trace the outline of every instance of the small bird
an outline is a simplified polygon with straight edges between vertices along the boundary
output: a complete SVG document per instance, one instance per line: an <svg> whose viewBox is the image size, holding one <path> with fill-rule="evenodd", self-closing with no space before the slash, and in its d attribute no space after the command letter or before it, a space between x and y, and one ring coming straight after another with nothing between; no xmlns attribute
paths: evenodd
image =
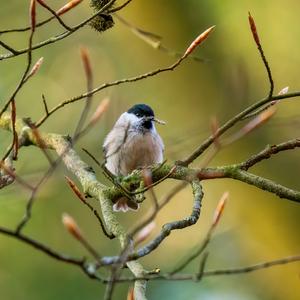
<svg viewBox="0 0 300 300"><path fill-rule="evenodd" d="M104 140L103 149L105 160L105 166L112 174L117 176L130 174L133 170L146 167L158 163L162 163L163 159L164 145L160 135L157 133L154 122L165 124L163 121L157 120L151 107L145 104L136 104L127 111L122 114L116 122L114 126ZM122 196L113 206L113 210L126 212L130 209L134 210L138 210L138 204Z"/></svg>

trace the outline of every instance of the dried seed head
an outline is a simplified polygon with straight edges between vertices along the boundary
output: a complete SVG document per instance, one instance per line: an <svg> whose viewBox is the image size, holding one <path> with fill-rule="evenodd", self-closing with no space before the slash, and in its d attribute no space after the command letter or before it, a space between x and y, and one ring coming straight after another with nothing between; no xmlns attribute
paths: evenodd
<svg viewBox="0 0 300 300"><path fill-rule="evenodd" d="M99 15L94 18L89 24L90 26L100 33L105 31L114 26L114 21L111 15L106 15L102 14L104 15Z"/></svg>
<svg viewBox="0 0 300 300"><path fill-rule="evenodd" d="M106 14L106 11L103 11L103 13L97 16L88 24L97 31L99 32L103 32L112 27L113 27L114 23L114 21L111 15ZM90 3L90 5L94 10L96 12L102 9L106 5L111 1L109 0L91 0ZM113 6L112 4L110 8Z"/></svg>

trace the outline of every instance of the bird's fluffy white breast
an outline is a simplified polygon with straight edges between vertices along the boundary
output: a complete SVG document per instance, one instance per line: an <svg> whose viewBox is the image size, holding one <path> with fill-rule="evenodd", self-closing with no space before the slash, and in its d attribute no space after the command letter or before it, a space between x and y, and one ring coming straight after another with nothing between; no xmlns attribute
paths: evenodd
<svg viewBox="0 0 300 300"><path fill-rule="evenodd" d="M150 130L143 133L137 130L139 123L139 118L133 114L125 112L120 116L112 130L105 139L103 146L106 158L106 166L114 175L126 175L138 167L143 167L162 162L164 145L160 137L157 133L154 125Z"/></svg>

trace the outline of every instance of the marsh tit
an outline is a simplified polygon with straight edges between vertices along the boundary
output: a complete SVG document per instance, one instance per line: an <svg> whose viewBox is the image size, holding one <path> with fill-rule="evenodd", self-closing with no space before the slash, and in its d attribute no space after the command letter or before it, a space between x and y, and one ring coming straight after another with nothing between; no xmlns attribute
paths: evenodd
<svg viewBox="0 0 300 300"><path fill-rule="evenodd" d="M112 174L117 176L122 175L124 176L130 174L133 170L149 166L158 163L162 163L163 159L164 145L162 140L155 128L155 122L162 124L165 122L156 119L152 108L145 104L136 104L127 111L122 114L116 122L114 126L107 136L104 141L103 148L105 159L105 166ZM113 206L114 211L121 211L125 212L129 209L138 210L138 204L122 196Z"/></svg>

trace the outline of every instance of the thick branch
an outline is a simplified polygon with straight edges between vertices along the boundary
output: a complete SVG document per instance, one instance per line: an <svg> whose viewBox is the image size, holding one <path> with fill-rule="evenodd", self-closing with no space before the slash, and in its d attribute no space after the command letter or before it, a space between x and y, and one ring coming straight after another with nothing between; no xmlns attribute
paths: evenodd
<svg viewBox="0 0 300 300"><path fill-rule="evenodd" d="M274 182L274 181L264 178L261 177L240 169L236 168L237 169L230 169L230 170L226 172L227 177L233 178L248 184L253 185L263 190L265 190L274 194L281 198L285 198L290 200L296 202L300 203L300 192L293 190Z"/></svg>
<svg viewBox="0 0 300 300"><path fill-rule="evenodd" d="M55 134L48 134L40 132L40 139L42 140L45 147L55 150L66 166L77 178L81 184L85 192L99 201L101 206L103 216L108 230L112 233L119 239L122 249L127 248L128 238L126 232L117 219L116 215L113 213L111 200L107 196L107 187L99 182L98 182L92 169L88 165L83 162L72 147L70 139L66 136ZM38 146L40 145L32 131L22 120L17 119L16 124L16 130L22 132L27 138L27 145L31 144ZM142 300L146 299L145 293L146 287L146 281L142 280L135 282L135 296L137 300ZM128 267L136 277L140 277L144 276L144 270L142 266L139 262L133 261L127 263ZM10 114L4 113L0 121L0 128L11 130Z"/></svg>
<svg viewBox="0 0 300 300"><path fill-rule="evenodd" d="M194 196L194 205L193 210L190 216L184 220L172 222L164 225L160 234L153 240L133 253L129 253L125 258L121 256L109 257L102 257L100 261L102 265L107 265L125 263L136 277L141 279L135 281L135 295L136 299L145 299L146 282L145 277L147 273L139 262L134 260L146 255L153 251L168 236L172 230L184 228L193 225L198 219L200 215L201 201L203 196L200 184L196 178L202 180L216 178L233 178L242 181L273 193L279 196L295 201L300 202L300 193L277 184L271 181L249 173L241 169L241 165L234 165L215 168L194 169L181 166L177 166L169 177L180 180L189 181L193 180L192 185ZM77 177L86 193L99 200L106 225L109 231L119 239L122 250L126 249L130 240L125 230L121 225L112 210L112 201L123 193L115 187L109 188L97 181L94 172L88 165L84 163L73 149L69 137L55 134L39 133L39 140L28 125L22 120L17 118L15 125L16 131L23 136L26 145L34 145L39 147L42 139L44 147L55 150L70 171ZM158 180L169 174L173 167L166 164L159 168L153 168L153 182ZM4 113L0 119L0 128L12 131L11 117L11 113ZM132 183L138 187L142 177L135 173L132 178L127 178L126 183L121 183L125 187ZM281 145L278 149L283 149Z"/></svg>

